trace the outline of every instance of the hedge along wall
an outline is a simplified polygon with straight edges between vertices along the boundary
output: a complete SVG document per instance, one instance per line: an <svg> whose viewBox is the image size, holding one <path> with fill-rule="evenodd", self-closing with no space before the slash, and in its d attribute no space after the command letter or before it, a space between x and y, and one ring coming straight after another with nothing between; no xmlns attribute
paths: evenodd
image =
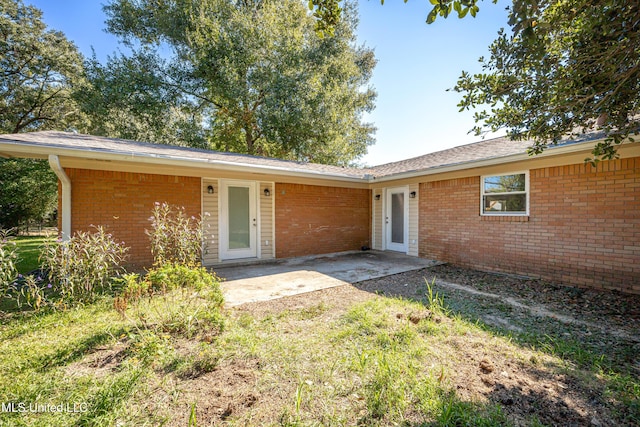
<svg viewBox="0 0 640 427"><path fill-rule="evenodd" d="M366 189L345 188L309 185L276 183L275 190L275 210L276 258L311 255L361 249L362 246L370 246L371 222L370 190Z"/></svg>
<svg viewBox="0 0 640 427"><path fill-rule="evenodd" d="M530 216L490 217L480 216L480 177L473 177L425 183L420 184L420 256L485 270L506 272L534 276L574 285L640 294L640 157L600 162L596 168L583 164L530 170Z"/></svg>
<svg viewBox="0 0 640 427"><path fill-rule="evenodd" d="M150 218L155 202L166 203L183 207L188 215L199 216L201 209L201 178L81 169L64 169L72 182L72 234L78 230L89 231L95 226L104 225L107 231L113 234L116 240L125 242L130 248L129 264L137 266L150 266L153 261L149 244L149 238L145 233L145 229L150 229Z"/></svg>

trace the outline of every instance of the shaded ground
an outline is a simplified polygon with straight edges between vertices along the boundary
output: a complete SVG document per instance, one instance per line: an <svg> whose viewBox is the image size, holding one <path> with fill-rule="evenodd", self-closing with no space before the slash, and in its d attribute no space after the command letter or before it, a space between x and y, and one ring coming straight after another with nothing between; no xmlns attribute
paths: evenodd
<svg viewBox="0 0 640 427"><path fill-rule="evenodd" d="M453 312L466 319L479 322L490 330L509 335L525 345L542 348L555 355L563 356L568 364L566 373L547 373L533 369L528 364L514 363L497 355L490 355L475 351L473 343L461 342L459 347L464 359L476 361L479 370L473 371L474 364L464 363L457 365L458 375L457 386L464 394L485 396L503 405L515 419L521 419L528 413L537 413L541 421L554 425L617 425L618 421L610 419L602 399L607 390L590 381L578 380L567 372L575 366L605 372L610 369L619 368L637 380L640 376L640 296L562 286L543 281L482 272L445 265L440 265L429 269L358 283L357 287L362 290L407 298L417 298L423 293L425 280L431 283L433 291L439 293Z"/></svg>

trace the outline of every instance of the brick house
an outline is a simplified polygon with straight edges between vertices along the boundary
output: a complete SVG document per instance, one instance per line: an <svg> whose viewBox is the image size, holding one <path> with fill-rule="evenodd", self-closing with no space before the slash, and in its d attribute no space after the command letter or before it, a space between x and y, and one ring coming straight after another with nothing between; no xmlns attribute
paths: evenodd
<svg viewBox="0 0 640 427"><path fill-rule="evenodd" d="M131 261L144 266L152 262L145 231L155 201L183 206L190 215L203 215L206 233L204 265L215 266L239 260L263 260L353 250L366 246L378 250L389 250L474 268L539 277L574 285L640 293L640 143L624 143L619 150L619 159L600 162L596 168L584 163L596 140L570 141L552 148L537 156L526 155L527 142L513 142L501 137L366 169L347 168L151 144L60 132L39 132L0 136L0 156L47 158L60 179L60 229L63 236L101 224L131 247Z"/></svg>

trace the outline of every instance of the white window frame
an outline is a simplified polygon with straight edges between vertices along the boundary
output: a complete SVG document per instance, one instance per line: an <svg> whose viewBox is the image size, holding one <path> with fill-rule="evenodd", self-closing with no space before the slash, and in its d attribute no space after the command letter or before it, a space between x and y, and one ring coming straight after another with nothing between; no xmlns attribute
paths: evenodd
<svg viewBox="0 0 640 427"><path fill-rule="evenodd" d="M524 171L519 171L486 175L482 175L480 181L480 212L481 216L529 216L530 208L529 174L528 170ZM491 211L485 212L484 207L484 200L486 195L490 195L492 196L505 194L506 195L525 194L526 200L526 208L525 212L505 211L507 212L499 211ZM525 179L525 191L520 192L485 193L485 178L514 175L520 175L524 173Z"/></svg>

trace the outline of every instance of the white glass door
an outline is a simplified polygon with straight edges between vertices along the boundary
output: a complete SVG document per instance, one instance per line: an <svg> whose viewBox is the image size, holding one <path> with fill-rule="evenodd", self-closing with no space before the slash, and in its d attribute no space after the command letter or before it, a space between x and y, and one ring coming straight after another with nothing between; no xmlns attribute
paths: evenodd
<svg viewBox="0 0 640 427"><path fill-rule="evenodd" d="M223 181L221 187L221 218L220 225L221 259L232 259L256 257L257 224L256 209L256 187L254 182L232 181Z"/></svg>
<svg viewBox="0 0 640 427"><path fill-rule="evenodd" d="M392 188L386 190L386 210L385 214L386 242L386 249L406 253L408 249L408 190L405 186L400 188Z"/></svg>

